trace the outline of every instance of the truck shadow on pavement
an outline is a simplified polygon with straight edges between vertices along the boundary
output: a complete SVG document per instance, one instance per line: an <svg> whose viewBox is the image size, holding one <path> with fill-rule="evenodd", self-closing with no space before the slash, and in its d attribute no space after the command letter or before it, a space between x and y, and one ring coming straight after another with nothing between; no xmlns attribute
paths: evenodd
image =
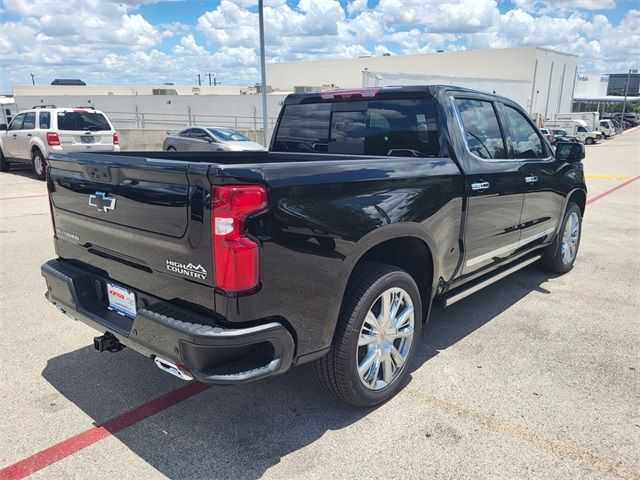
<svg viewBox="0 0 640 480"><path fill-rule="evenodd" d="M314 377L312 365L304 365L281 376L251 384L226 387L215 386L193 397L119 432L115 436L137 455L167 477L177 479L190 478L251 479L260 477L285 456L311 444L330 431L343 429L366 416L375 409L356 409L340 403L323 390ZM153 362L126 348L117 355L99 354L90 346L50 359L43 373L44 378L66 398L92 418L97 424L186 384L156 369ZM428 360L472 333L533 291L550 293L540 286L551 276L531 266L445 310L434 309L429 323L424 330L412 371L429 367ZM305 472L322 466L327 459L314 454L297 458L287 466L287 476L303 476ZM70 409L56 410L46 422L64 422L63 414ZM69 328L82 328L79 324L69 323ZM410 374L407 382L415 381Z"/></svg>

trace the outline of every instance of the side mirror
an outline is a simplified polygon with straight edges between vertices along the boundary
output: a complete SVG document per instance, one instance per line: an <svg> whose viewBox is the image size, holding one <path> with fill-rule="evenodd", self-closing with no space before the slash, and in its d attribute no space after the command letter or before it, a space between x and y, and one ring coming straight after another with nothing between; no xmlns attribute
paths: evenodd
<svg viewBox="0 0 640 480"><path fill-rule="evenodd" d="M0 125L0 131L7 130L8 130L8 125L4 123L3 123L1 124Z"/></svg>
<svg viewBox="0 0 640 480"><path fill-rule="evenodd" d="M568 142L557 142L555 146L555 158L560 161L571 163L579 162L585 158L585 148L582 143Z"/></svg>

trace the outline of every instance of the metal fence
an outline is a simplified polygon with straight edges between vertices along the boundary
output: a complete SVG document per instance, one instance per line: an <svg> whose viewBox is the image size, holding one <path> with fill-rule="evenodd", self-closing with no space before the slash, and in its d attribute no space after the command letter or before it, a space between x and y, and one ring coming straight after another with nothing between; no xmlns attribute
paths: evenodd
<svg viewBox="0 0 640 480"><path fill-rule="evenodd" d="M154 129L179 130L189 126L202 125L234 128L240 130L262 131L262 117L258 115L247 116L194 114L188 106L186 114L173 113L147 112L139 111L137 107L135 111L131 112L111 111L104 111L116 128ZM277 118L268 118L268 128L273 131Z"/></svg>

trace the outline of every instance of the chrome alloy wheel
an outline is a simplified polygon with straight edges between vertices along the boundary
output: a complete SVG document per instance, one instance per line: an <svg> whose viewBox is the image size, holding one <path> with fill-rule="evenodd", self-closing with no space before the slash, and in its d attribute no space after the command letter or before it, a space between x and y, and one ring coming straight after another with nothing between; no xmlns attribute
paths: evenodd
<svg viewBox="0 0 640 480"><path fill-rule="evenodd" d="M414 307L411 298L407 292L401 288L390 288L382 293L373 304L366 316L359 334L356 363L360 380L366 388L376 391L383 389L393 383L400 374L405 364L410 352L414 334Z"/></svg>
<svg viewBox="0 0 640 480"><path fill-rule="evenodd" d="M566 265L570 264L574 259L577 253L578 244L580 233L580 221L577 213L573 211L567 220L563 233L561 249L562 262Z"/></svg>

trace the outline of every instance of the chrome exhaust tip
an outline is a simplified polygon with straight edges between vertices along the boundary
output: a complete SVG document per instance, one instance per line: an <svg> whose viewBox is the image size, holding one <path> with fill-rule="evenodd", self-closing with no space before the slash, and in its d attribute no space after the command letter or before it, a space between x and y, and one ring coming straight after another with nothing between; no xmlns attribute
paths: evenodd
<svg viewBox="0 0 640 480"><path fill-rule="evenodd" d="M187 381L193 380L193 377L187 372L174 363L161 357L155 356L154 361L157 367L164 371L181 379Z"/></svg>

